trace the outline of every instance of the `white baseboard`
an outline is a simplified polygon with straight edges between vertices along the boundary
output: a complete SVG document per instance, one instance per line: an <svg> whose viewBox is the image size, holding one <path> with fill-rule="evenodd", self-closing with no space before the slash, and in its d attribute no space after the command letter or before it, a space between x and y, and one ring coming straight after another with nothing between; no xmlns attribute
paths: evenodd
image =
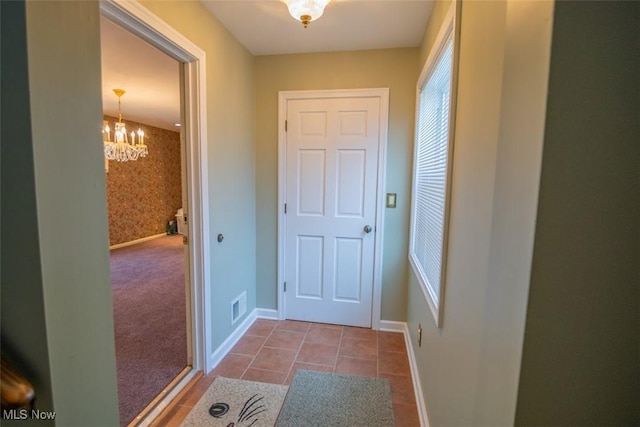
<svg viewBox="0 0 640 427"><path fill-rule="evenodd" d="M407 328L405 323L396 321L380 320L380 329L378 329L382 331L393 332L399 332L404 333ZM405 339L407 338L405 335Z"/></svg>
<svg viewBox="0 0 640 427"><path fill-rule="evenodd" d="M407 353L409 357L409 361L413 380L414 390L421 427L429 427L429 423L425 400L422 390L419 372L415 355L410 337L410 332L406 323L404 323L404 329L405 341L407 348Z"/></svg>
<svg viewBox="0 0 640 427"><path fill-rule="evenodd" d="M154 235L135 240L118 244L110 246L109 249L111 250L125 247L133 245L144 242L162 237L167 235L166 233L162 233L160 234Z"/></svg>
<svg viewBox="0 0 640 427"><path fill-rule="evenodd" d="M257 308L255 310L257 319L258 318L276 320L278 320L278 311L273 309L269 309Z"/></svg>
<svg viewBox="0 0 640 427"><path fill-rule="evenodd" d="M254 322L257 317L257 311L255 308L238 326L224 342L216 349L214 351L211 356L211 365L212 369L216 367L229 352L232 348L240 339Z"/></svg>
<svg viewBox="0 0 640 427"><path fill-rule="evenodd" d="M211 363L212 369L216 367L246 332L255 321L257 318L266 319L270 319L277 320L277 310L256 308L250 313L247 316L224 342L215 350L211 356Z"/></svg>
<svg viewBox="0 0 640 427"><path fill-rule="evenodd" d="M380 323L380 331L403 333L410 365L418 413L421 427L429 427L429 424L426 407L422 391L419 372L418 371L417 363L413 349L412 342L410 338L410 333L407 324L404 322L381 320Z"/></svg>

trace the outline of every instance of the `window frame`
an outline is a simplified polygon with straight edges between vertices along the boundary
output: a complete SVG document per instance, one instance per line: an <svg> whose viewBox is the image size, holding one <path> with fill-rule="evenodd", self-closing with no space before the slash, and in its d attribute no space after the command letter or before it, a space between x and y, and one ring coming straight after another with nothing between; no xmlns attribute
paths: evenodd
<svg viewBox="0 0 640 427"><path fill-rule="evenodd" d="M416 106L414 152L412 181L410 232L409 249L409 260L418 282L433 315L437 327L441 329L443 325L444 299L445 295L448 237L451 197L452 172L456 107L459 51L459 33L456 21L458 2L454 0L448 11L429 54L424 64L416 85ZM442 240L440 248L441 253L440 270L437 300L432 291L421 264L413 250L416 231L416 199L418 191L417 180L419 141L419 126L422 89L426 86L441 57L450 41L452 41L452 59L448 122L447 129L447 151L443 213Z"/></svg>

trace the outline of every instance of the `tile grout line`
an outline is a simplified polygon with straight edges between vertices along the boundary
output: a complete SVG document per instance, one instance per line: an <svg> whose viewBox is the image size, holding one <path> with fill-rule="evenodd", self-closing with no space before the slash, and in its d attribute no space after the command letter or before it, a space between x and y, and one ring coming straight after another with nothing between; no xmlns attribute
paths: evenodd
<svg viewBox="0 0 640 427"><path fill-rule="evenodd" d="M307 342L307 337L309 336L309 332L311 329L311 324L310 322L307 326L307 332L304 333L304 338L302 338L302 342L300 343L300 347L298 347L298 351L293 359L293 363L291 364L291 368L289 368L289 373L288 371L286 378L283 380L287 381L287 379L291 373L292 370L298 360L298 356L300 356L300 352L301 352L305 342ZM293 381L293 378L291 378L291 381Z"/></svg>
<svg viewBox="0 0 640 427"><path fill-rule="evenodd" d="M335 373L336 373L337 365L337 361L340 354L340 350L341 348L344 335L345 327L343 326L342 325L340 337L337 350L336 357L333 368L332 372Z"/></svg>
<svg viewBox="0 0 640 427"><path fill-rule="evenodd" d="M376 331L376 336L377 340L376 345L376 377L380 379L380 350L381 352L380 345L380 340L379 331Z"/></svg>
<svg viewBox="0 0 640 427"><path fill-rule="evenodd" d="M287 379L291 373L299 355L308 335L309 331L310 331L311 323L307 323L307 330L299 346L295 356L294 357L293 361L282 384L284 385L287 380Z"/></svg>
<svg viewBox="0 0 640 427"><path fill-rule="evenodd" d="M265 338L263 342L260 347L252 357L252 359L244 370L239 379L242 379L251 365L255 360L257 356L264 347L267 341L272 334L275 330L277 326L277 324L276 324ZM250 335L245 332L246 333L242 336Z"/></svg>

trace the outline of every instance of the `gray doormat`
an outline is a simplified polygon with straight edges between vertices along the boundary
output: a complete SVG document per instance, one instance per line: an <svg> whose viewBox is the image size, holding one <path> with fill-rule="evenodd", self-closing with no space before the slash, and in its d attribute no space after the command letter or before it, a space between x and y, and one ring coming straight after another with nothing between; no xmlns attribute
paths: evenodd
<svg viewBox="0 0 640 427"><path fill-rule="evenodd" d="M394 426L394 421L389 380L383 379L298 370L291 384L276 423L276 427L318 427L357 426L380 427Z"/></svg>
<svg viewBox="0 0 640 427"><path fill-rule="evenodd" d="M288 388L288 386L225 378L218 376L183 422L180 427L226 427L234 425L240 427L273 427Z"/></svg>

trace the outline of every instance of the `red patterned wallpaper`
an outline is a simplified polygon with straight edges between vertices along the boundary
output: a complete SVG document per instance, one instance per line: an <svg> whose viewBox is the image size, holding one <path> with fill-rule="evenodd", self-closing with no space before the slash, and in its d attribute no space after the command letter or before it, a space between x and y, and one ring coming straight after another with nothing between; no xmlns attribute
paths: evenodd
<svg viewBox="0 0 640 427"><path fill-rule="evenodd" d="M109 161L109 170L106 174L110 246L166 232L167 220L174 220L177 209L181 207L181 172L180 133L124 120L128 133L141 128L145 133L145 142L150 153L144 158L127 162ZM117 119L105 115L112 129Z"/></svg>

